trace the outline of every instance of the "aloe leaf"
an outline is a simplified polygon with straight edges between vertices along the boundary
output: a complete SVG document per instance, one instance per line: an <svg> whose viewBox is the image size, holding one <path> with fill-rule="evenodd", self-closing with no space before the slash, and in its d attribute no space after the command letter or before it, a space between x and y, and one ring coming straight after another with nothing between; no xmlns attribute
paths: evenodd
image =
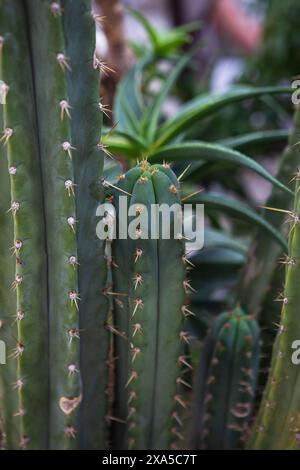
<svg viewBox="0 0 300 470"><path fill-rule="evenodd" d="M208 193L204 192L193 196L187 200L187 203L196 204L203 204L209 208L212 209L220 210L227 213L232 216L257 226L261 229L268 233L269 236L273 239L285 250L287 250L287 244L283 236L268 222L260 215L247 205L225 195L211 192Z"/></svg>
<svg viewBox="0 0 300 470"><path fill-rule="evenodd" d="M211 161L218 161L227 163L230 162L241 166L253 171L283 190L293 194L291 190L275 178L262 166L247 156L237 151L221 145L204 142L197 142L193 141L179 144L166 146L156 151L152 152L149 156L149 161L153 163L168 160L176 162L200 160L202 165L202 160Z"/></svg>
<svg viewBox="0 0 300 470"><path fill-rule="evenodd" d="M256 88L252 87L242 87L236 88L228 92L224 93L207 94L191 101L181 108L175 117L164 124L161 128L159 137L156 143L157 148L169 142L180 133L202 118L207 117L226 106L233 103L247 99L267 95L276 94L291 93L291 89L286 87L274 87L260 87Z"/></svg>
<svg viewBox="0 0 300 470"><path fill-rule="evenodd" d="M155 48L159 41L159 36L156 31L156 30L144 15L143 15L138 11L130 8L126 8L127 12L139 22L142 26L146 32L153 46L154 46Z"/></svg>
<svg viewBox="0 0 300 470"><path fill-rule="evenodd" d="M140 133L140 125L144 110L144 104L141 89L142 71L149 62L151 56L147 54L145 58L137 63L134 67L129 70L119 85L117 91L115 99L113 112L115 121L118 123L118 129L122 131L126 131L131 134L135 135Z"/></svg>
<svg viewBox="0 0 300 470"><path fill-rule="evenodd" d="M170 74L163 85L160 91L155 98L149 112L145 114L145 119L147 123L146 131L146 135L147 141L151 143L154 139L157 131L159 120L161 113L163 105L167 97L183 69L187 65L195 51L194 47L188 54L184 54Z"/></svg>
<svg viewBox="0 0 300 470"><path fill-rule="evenodd" d="M251 148L255 146L261 145L265 145L273 143L286 143L290 132L286 129L279 130L271 130L255 132L233 137L228 138L221 141L219 143L228 147L240 150L245 149Z"/></svg>

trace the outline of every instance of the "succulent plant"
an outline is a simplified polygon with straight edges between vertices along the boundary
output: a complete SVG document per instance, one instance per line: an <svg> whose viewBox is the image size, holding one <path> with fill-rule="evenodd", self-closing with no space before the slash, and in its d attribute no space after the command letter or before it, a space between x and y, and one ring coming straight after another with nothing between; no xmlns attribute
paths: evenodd
<svg viewBox="0 0 300 470"><path fill-rule="evenodd" d="M184 241L175 231L176 210L171 216L170 239L164 239L164 233L159 225L162 220L162 214L151 219L150 213L154 204L164 205L169 207L177 204L180 211L179 185L175 175L167 165L151 165L144 161L119 177L118 190L114 190L114 203L116 207L117 230L127 228L122 221L121 196L127 198L130 210L137 213L142 219L144 211L149 213L148 228L138 220L135 239L115 239L112 244L114 289L116 293L114 327L116 331L115 339L116 349L116 414L124 423L117 423L116 436L118 448L127 446L132 449L165 449L174 446L180 435L181 411L186 406L181 395L181 388L185 386L185 380L181 370L188 361L184 356L183 343L189 339L184 329L184 319L189 313L189 309L185 302L185 291L190 289L186 277ZM151 231L157 231L156 239L150 238Z"/></svg>
<svg viewBox="0 0 300 470"><path fill-rule="evenodd" d="M195 400L196 406L194 416L193 446L202 449L232 449L241 448L248 436L252 415L257 381L260 356L260 330L255 318L247 315L238 307L231 312L226 312L218 316L214 322L205 342L198 371L197 386L195 390Z"/></svg>
<svg viewBox="0 0 300 470"><path fill-rule="evenodd" d="M193 448L233 449L242 447L248 437L256 403L261 332L254 314L259 310L272 276L276 255L288 248L280 225L285 215L290 219L289 254L281 260L286 268L285 290L277 299L283 306L270 377L249 446L253 448L299 448L299 402L297 392L297 366L291 363L290 354L298 332L297 309L299 189L299 169L295 175L296 187L294 211L289 206L294 193L286 184L299 159L298 138L299 110L296 115L295 126L277 178L241 151L250 145L286 141L287 131L265 131L227 139L216 143L189 139L192 126L227 106L247 99L291 92L285 87L237 87L226 93L202 95L183 105L170 119L165 116L164 103L195 50L183 55L164 79L160 92L152 96L146 81L156 73L155 61L162 57L172 60L194 25L160 36L138 12L131 13L146 29L152 41L151 49L135 49L140 59L121 81L115 99L113 114L116 124L102 132L102 118L108 109L99 99L100 71L110 71L95 53L95 24L104 20L93 12L89 0L0 0L0 124L2 131L0 138L0 346L6 346L7 364L0 369L0 449L174 449L185 446L189 429L191 397L195 399ZM257 228L253 243L256 259L244 269L238 295L242 305L229 312L226 300L225 312L215 317L206 312L193 314L188 293L198 296L201 311L212 277L226 289L226 282L235 282L238 268L245 263L249 238L236 241L236 230L225 234L212 212L221 211ZM274 185L269 204L278 212L259 213L239 199L201 189L203 176L225 168L241 167L254 172ZM182 206L186 201L194 207L204 203L212 225L205 233L205 242L212 251L188 253L182 228ZM98 237L98 205L106 200L113 207L116 236ZM205 335L210 324L193 392L194 368L199 356L192 347ZM200 292L196 293L185 273L195 263L203 270L193 275ZM276 312L263 310L260 319L270 328ZM104 167L104 155L111 157L114 152L121 159ZM201 335L193 335L192 320L202 322ZM165 207L171 214L167 228L169 236L164 232ZM106 213L99 222L110 227ZM218 271L221 263L229 278ZM250 284L248 273L255 269ZM129 208L129 217L122 218Z"/></svg>
<svg viewBox="0 0 300 470"><path fill-rule="evenodd" d="M101 113L99 109L99 72L95 67L95 29L89 1L77 2L67 0L61 3L42 0L25 2L0 0L1 65L2 93L5 99L3 110L3 131L1 139L1 175L4 191L3 204L10 200L5 213L1 213L4 229L1 241L1 254L3 265L7 267L1 288L0 316L1 320L1 335L6 341L8 352L8 365L1 370L1 405L6 447L35 449L96 448L103 447L106 439L106 403L108 334L104 327L107 315L107 300L102 292L106 282L106 262L104 258L104 245L96 236L96 208L101 199L100 184L104 155L98 144L101 127ZM10 246L15 259L11 259ZM7 161L4 172L4 157Z"/></svg>

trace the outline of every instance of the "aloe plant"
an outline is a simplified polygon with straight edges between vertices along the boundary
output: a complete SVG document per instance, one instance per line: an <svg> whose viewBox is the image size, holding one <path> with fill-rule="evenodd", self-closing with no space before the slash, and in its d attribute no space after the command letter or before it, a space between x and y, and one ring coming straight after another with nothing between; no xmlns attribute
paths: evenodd
<svg viewBox="0 0 300 470"><path fill-rule="evenodd" d="M279 87L239 87L223 94L209 94L198 97L182 106L176 115L170 119L164 120L163 105L183 69L191 58L193 51L180 60L165 82L159 94L148 103L141 91L143 83L143 74L151 61L150 54L139 62L128 73L120 84L115 100L114 114L117 124L111 131L107 128L102 137L102 144L106 147L106 151L126 158L129 167L138 158L147 158L150 163L172 162L179 167L190 162L189 167L185 169L181 179L183 192L186 195L199 189L191 186L190 182L197 174L196 183L201 182L201 176L205 165L234 165L252 170L270 182L276 187L283 190L291 197L292 192L282 183L274 178L260 165L239 150L248 146L277 141L282 141L287 138L287 131L270 131L250 134L237 138L233 138L217 143L190 141L186 136L186 132L192 124L212 115L219 110L233 103L247 99L271 94L284 93L290 93L290 89ZM212 207L221 211L226 205L226 210L235 216L254 221L274 236L282 247L286 247L285 241L277 229L273 229L264 218L249 207L230 200L225 203L223 195L219 196L215 194L203 193L193 199L194 203L198 203L198 198L205 200L207 210Z"/></svg>

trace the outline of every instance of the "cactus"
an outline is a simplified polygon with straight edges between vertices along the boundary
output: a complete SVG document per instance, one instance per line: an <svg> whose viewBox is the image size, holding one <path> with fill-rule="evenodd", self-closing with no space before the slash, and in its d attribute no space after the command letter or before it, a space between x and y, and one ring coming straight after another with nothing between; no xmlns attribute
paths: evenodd
<svg viewBox="0 0 300 470"><path fill-rule="evenodd" d="M293 347L294 341L299 340L300 336L298 315L299 293L298 288L299 272L299 238L300 234L298 221L300 208L299 175L299 170L297 170L293 179L296 183L294 206L293 211L286 211L290 223L289 238L289 251L284 260L286 268L284 289L278 299L282 304L281 317L276 339L273 349L271 369L258 416L249 443L249 448L260 449L299 449L299 415L300 409L298 392L299 366L292 362ZM295 147L297 154L300 148Z"/></svg>
<svg viewBox="0 0 300 470"><path fill-rule="evenodd" d="M185 305L185 274L184 241L180 238L176 239L174 219L171 219L171 239L163 239L161 230L157 239L146 239L147 234L138 228L136 239L115 239L112 244L114 288L115 292L115 316L114 320L116 352L116 416L122 421L116 424L115 435L117 448L144 449L164 449L176 446L176 441L182 436L178 429L181 423L180 412L186 405L181 394L181 388L185 383L181 369L184 363L189 364L183 356L183 345L188 338L183 326L184 316L188 314L188 309ZM126 197L129 205L142 218L143 206L150 210L151 204L165 204L169 206L180 203L178 181L167 165L151 165L144 161L118 178L118 191L114 190L114 197L118 228L124 229L121 218L120 195ZM155 220L149 218L148 235L152 229L157 229Z"/></svg>
<svg viewBox="0 0 300 470"><path fill-rule="evenodd" d="M7 448L45 449L104 448L106 437L106 403L108 336L105 326L108 304L102 291L106 282L106 265L103 242L97 240L95 214L97 205L101 199L100 185L103 163L103 152L98 144L101 126L101 113L99 107L99 73L94 53L95 29L89 1L77 2L65 0L62 4L45 0L20 2L0 0L1 67L2 91L7 95L4 106L2 144L1 152L7 160L6 172L1 172L7 200L10 191L9 213L5 215L4 232L1 236L1 256L9 274L12 268L7 252L12 245L16 269L12 282L14 290L10 293L5 279L1 285L1 321L4 338L10 349L11 336L17 338L8 358L8 365L1 377L1 404Z"/></svg>
<svg viewBox="0 0 300 470"><path fill-rule="evenodd" d="M212 329L206 340L199 367L198 381L195 393L195 420L192 440L195 447L199 447L203 449L235 449L241 447L247 436L252 412L259 365L260 337L258 324L254 318L247 315L237 306L232 312L226 312L217 317L213 324Z"/></svg>
<svg viewBox="0 0 300 470"><path fill-rule="evenodd" d="M14 309L9 312L10 317L5 320L10 323L14 323L13 314L17 325L16 340L8 361L16 361L16 375L10 386L9 394L14 387L18 404L12 415L18 430L20 447L26 446L29 439L33 448L45 448L47 431L48 359L46 344L47 339L46 270L46 257L44 247L43 212L42 208L43 200L41 188L40 167L38 159L38 150L30 59L26 53L29 49L26 33L26 25L23 19L23 6L18 2L2 2L1 15L1 33L3 40L1 55L1 73L3 82L9 89L4 107L4 128L1 142L5 147L8 166L5 173L9 177L11 198L8 216L13 219L13 238L6 241L6 250L13 246L13 251L16 260L14 277L11 282L16 294ZM15 72L22 69L22 74ZM35 418L34 424L32 418L33 414ZM21 52L24 46L25 53Z"/></svg>

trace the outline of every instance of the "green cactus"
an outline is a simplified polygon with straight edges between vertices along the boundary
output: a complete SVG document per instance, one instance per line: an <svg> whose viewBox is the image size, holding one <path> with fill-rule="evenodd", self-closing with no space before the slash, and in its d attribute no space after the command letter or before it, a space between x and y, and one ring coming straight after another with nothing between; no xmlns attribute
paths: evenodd
<svg viewBox="0 0 300 470"><path fill-rule="evenodd" d="M5 228L1 236L1 258L7 267L6 276L12 271L9 249L13 245L16 270L12 280L14 291L10 293L7 278L1 284L0 308L3 336L10 350L11 337L17 338L8 358L8 365L1 376L1 404L7 448L45 449L104 448L106 437L106 403L108 336L105 326L108 304L103 292L106 281L106 265L103 242L97 239L95 211L101 199L100 186L103 164L103 152L98 145L102 120L99 105L99 73L94 55L95 39L94 21L89 1L75 2L66 0L63 5L46 0L20 2L0 0L1 67L2 91L7 95L4 106L1 156L7 158L6 172L1 172L5 194L3 202L7 202L10 191L9 215L1 213Z"/></svg>
<svg viewBox="0 0 300 470"><path fill-rule="evenodd" d="M105 326L107 318L108 302L102 290L107 278L106 261L104 265L104 243L97 238L95 231L96 223L95 219L96 209L103 196L100 192L100 184L103 168L103 152L98 144L102 122L101 104L99 100L99 74L97 69L100 65L94 57L95 37L94 22L99 19L92 14L89 1L62 0L66 45L66 53L72 65L72 71L68 73L69 97L72 107L72 118L71 122L72 144L76 149L73 156L75 181L77 185L76 194L78 225L77 233L79 266L79 289L81 300L79 305L80 321L80 329L86 332L81 338L81 371L84 393L81 409L80 424L83 431L80 437L82 447L91 446L95 449L99 448L99 442L104 443L106 439L106 427L102 424L108 409L105 396L107 384L107 372L106 363L109 344L109 336Z"/></svg>
<svg viewBox="0 0 300 470"><path fill-rule="evenodd" d="M40 167L38 159L38 150L30 59L27 53L29 49L24 18L23 6L20 2L1 2L1 33L3 40L1 55L1 75L5 85L9 87L4 108L4 126L2 141L6 151L8 168L5 173L10 179L11 202L8 217L13 219L13 238L6 241L6 251L12 246L16 258L14 280L11 280L16 296L14 309L10 313L9 323L14 323L13 314L17 325L16 342L8 360L16 362L15 385L10 384L10 393L14 386L18 398L18 405L13 414L19 434L19 445L24 447L30 438L32 448L46 448L46 442L48 416L47 411L48 383L47 324L46 257L44 247L44 239L43 200L41 188ZM32 418L33 414L35 418L34 424ZM22 69L22 73L15 72Z"/></svg>
<svg viewBox="0 0 300 470"><path fill-rule="evenodd" d="M158 239L146 239L146 230L139 232L141 227L137 227L136 239L116 239L112 243L114 287L116 294L114 327L117 333L115 337L116 349L116 416L124 422L117 423L115 434L117 448L146 449L164 449L172 447L181 435L178 429L181 423L180 412L186 406L181 394L181 389L185 382L181 371L184 361L188 364L183 356L183 343L189 339L183 329L184 316L188 314L185 305L185 276L184 243L182 239L176 239L174 219L171 219L171 239L162 239L162 232L157 232ZM142 218L145 206L149 211L152 204L165 204L169 206L180 203L178 184L175 176L167 165L150 165L145 161L119 177L118 190L114 192L118 229L124 229L120 216L123 212L120 203L120 196L127 198L128 204ZM157 219L149 219L148 232L157 228Z"/></svg>
<svg viewBox="0 0 300 470"><path fill-rule="evenodd" d="M260 449L299 449L299 417L300 409L298 391L299 365L292 363L292 357L294 344L300 337L298 314L299 294L298 285L299 275L299 253L300 233L298 221L300 209L299 174L299 168L295 174L294 179L296 183L294 207L293 211L286 211L290 223L289 240L289 251L284 260L286 268L285 283L284 289L277 299L282 303L281 317L276 339L273 349L271 369L258 416L249 444L249 448ZM299 149L295 146L298 154Z"/></svg>
<svg viewBox="0 0 300 470"><path fill-rule="evenodd" d="M258 324L254 318L246 315L238 306L231 312L226 312L217 317L213 324L212 329L206 340L199 367L198 382L195 391L195 420L192 440L195 447L212 450L221 449L235 449L241 447L248 434L252 412L258 372L260 349L260 336Z"/></svg>
<svg viewBox="0 0 300 470"><path fill-rule="evenodd" d="M0 271L0 334L1 340L5 342L6 347L6 351L15 349L15 338L17 338L17 324L14 320L16 300L16 292L10 288L15 275L15 262L7 245L7 240L14 241L13 219L6 214L11 204L10 183L7 173L7 169L6 148L0 144L0 183L1 187L0 210L0 261L2 269ZM10 390L11 385L16 382L17 372L17 362L6 360L6 365L0 365L1 369L0 380L1 420L0 427L1 439L0 446L4 447L3 423L6 422L6 428L10 430L6 438L7 444L11 449L19 445L19 437L16 419L13 416L18 408L18 398L17 394L11 393L5 393L4 390ZM3 117L1 112L0 118L1 129L3 129Z"/></svg>

